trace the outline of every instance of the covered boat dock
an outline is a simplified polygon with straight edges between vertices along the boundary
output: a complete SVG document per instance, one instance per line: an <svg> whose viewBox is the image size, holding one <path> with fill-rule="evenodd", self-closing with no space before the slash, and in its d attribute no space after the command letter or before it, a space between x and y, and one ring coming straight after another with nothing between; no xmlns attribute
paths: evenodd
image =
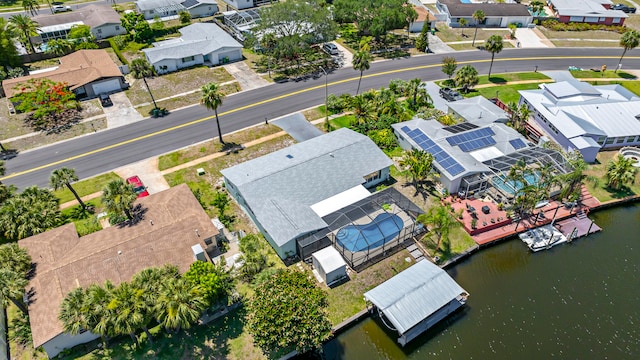
<svg viewBox="0 0 640 360"><path fill-rule="evenodd" d="M398 342L403 346L466 303L468 293L461 287L443 270L429 261L421 261L364 294L368 306L373 305L370 310L379 314L381 320L385 325L399 334Z"/></svg>

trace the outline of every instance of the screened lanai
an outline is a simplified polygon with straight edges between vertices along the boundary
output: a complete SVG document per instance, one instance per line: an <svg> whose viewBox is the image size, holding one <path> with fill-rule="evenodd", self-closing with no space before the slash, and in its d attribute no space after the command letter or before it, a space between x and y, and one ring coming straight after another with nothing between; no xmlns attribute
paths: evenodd
<svg viewBox="0 0 640 360"><path fill-rule="evenodd" d="M416 217L424 212L394 188L388 188L366 198L323 217L323 219L329 226L321 231L297 241L298 253L302 259L308 258L316 251L328 246L333 246L340 252L351 268L357 271L363 269L367 266L402 248L406 241L416 234L423 231L423 226L415 222Z"/></svg>
<svg viewBox="0 0 640 360"><path fill-rule="evenodd" d="M259 12L255 10L247 10L243 11L233 11L223 12L223 22L231 31L232 35L239 41L244 41L247 34L251 32L251 29L255 27L259 23L261 18Z"/></svg>

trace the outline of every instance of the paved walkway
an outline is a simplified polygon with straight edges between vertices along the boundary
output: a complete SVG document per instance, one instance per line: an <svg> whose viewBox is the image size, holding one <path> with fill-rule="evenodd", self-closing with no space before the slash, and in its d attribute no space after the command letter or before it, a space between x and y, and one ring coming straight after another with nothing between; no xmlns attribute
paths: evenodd
<svg viewBox="0 0 640 360"><path fill-rule="evenodd" d="M428 35L429 49L431 52L436 54L445 53L455 52L455 49L452 48L445 43L438 37L429 33Z"/></svg>
<svg viewBox="0 0 640 360"><path fill-rule="evenodd" d="M541 32L537 32L530 28L517 28L516 31L516 48L519 43L519 48L538 48L551 47L548 45L554 45L549 42L543 42L546 38L541 39L540 35L544 36Z"/></svg>

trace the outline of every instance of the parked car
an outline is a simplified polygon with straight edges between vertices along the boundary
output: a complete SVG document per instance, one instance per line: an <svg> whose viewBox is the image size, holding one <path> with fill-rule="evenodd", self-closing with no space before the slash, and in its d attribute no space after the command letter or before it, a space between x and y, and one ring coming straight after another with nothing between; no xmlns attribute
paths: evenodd
<svg viewBox="0 0 640 360"><path fill-rule="evenodd" d="M134 191L138 194L137 197L138 198L149 196L149 193L147 189L144 185L139 177L140 176L135 175L126 179L127 184L129 184L133 185L134 189Z"/></svg>
<svg viewBox="0 0 640 360"><path fill-rule="evenodd" d="M322 48L325 52L331 55L339 55L339 51L336 45L332 43L325 43Z"/></svg>
<svg viewBox="0 0 640 360"><path fill-rule="evenodd" d="M454 90L447 87L443 87L445 88L440 88L439 93L439 95L443 98L448 101L456 101L461 100L464 98L458 92Z"/></svg>
<svg viewBox="0 0 640 360"><path fill-rule="evenodd" d="M99 98L103 107L108 107L113 105L112 101L109 96L110 95L104 94L100 94Z"/></svg>
<svg viewBox="0 0 640 360"><path fill-rule="evenodd" d="M618 10L622 11L626 13L634 13L636 12L636 8L634 7L628 6L624 4L616 4L611 7L612 10Z"/></svg>
<svg viewBox="0 0 640 360"><path fill-rule="evenodd" d="M72 11L71 7L62 5L53 5L52 7L52 11L55 13Z"/></svg>

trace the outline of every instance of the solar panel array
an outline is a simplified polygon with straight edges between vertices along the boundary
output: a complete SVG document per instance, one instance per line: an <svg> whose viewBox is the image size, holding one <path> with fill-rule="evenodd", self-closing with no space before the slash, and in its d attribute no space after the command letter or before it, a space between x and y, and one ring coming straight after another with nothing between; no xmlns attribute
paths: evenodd
<svg viewBox="0 0 640 360"><path fill-rule="evenodd" d="M445 127L443 129L452 133L455 134L473 129L478 128L478 126L474 124L468 122L464 122L462 123Z"/></svg>
<svg viewBox="0 0 640 360"><path fill-rule="evenodd" d="M199 1L195 0L187 0L183 2L182 1L182 5L186 8L192 7L193 6L197 4L198 4Z"/></svg>
<svg viewBox="0 0 640 360"><path fill-rule="evenodd" d="M451 146L458 146L463 151L468 152L497 144L495 140L492 136L495 135L494 131L490 128L481 128L476 130L470 131L457 135L447 137L446 139Z"/></svg>
<svg viewBox="0 0 640 360"><path fill-rule="evenodd" d="M514 149L518 150L522 148L525 148L526 146L525 142L521 139L514 139L509 141L509 142L514 148Z"/></svg>
<svg viewBox="0 0 640 360"><path fill-rule="evenodd" d="M419 129L410 130L407 126L403 126L401 129L422 149L432 154L439 165L452 175L455 176L465 171L464 167L461 165L438 145L423 132Z"/></svg>

